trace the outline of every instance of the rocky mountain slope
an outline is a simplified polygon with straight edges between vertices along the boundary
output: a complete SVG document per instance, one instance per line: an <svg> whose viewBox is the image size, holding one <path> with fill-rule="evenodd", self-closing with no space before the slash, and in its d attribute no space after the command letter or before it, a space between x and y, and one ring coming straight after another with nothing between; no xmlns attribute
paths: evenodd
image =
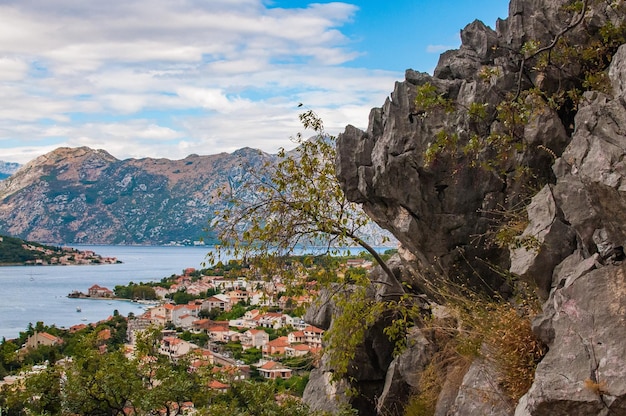
<svg viewBox="0 0 626 416"><path fill-rule="evenodd" d="M83 148L60 148L28 163L8 179L0 182L0 229L2 233L40 242L98 244L160 244L190 242L204 238L209 244L211 235L204 231L216 207L214 199L218 190L227 185L235 185L242 180L248 166L258 166L273 156L246 147L233 153L208 156L191 155L181 160L155 159L138 159L118 160L105 151Z"/></svg>
<svg viewBox="0 0 626 416"><path fill-rule="evenodd" d="M533 285L543 311L531 322L534 333L548 348L537 368L532 386L520 399L511 400L501 389L493 361L476 359L463 374L451 366L441 383L441 391L430 415L626 415L626 277L623 246L626 239L626 195L624 161L626 154L626 44L626 6L623 1L511 0L508 19L498 21L495 31L476 20L461 31L462 47L443 54L432 76L410 70L381 108L372 109L367 132L348 126L338 141L338 173L346 194L402 243L402 254L393 267L407 285L409 295L427 296L432 307L442 300L432 297L432 283L445 278L506 297L514 293L518 281ZM418 324L408 335L408 350L396 357L380 326L373 325L342 383L330 383L333 368L325 364L313 372L304 399L315 408L333 410L342 402L351 402L362 415L402 415L412 396L420 393L426 369L440 347ZM325 328L333 325L328 301L321 310L308 313L314 323ZM344 395L349 385L357 394Z"/></svg>

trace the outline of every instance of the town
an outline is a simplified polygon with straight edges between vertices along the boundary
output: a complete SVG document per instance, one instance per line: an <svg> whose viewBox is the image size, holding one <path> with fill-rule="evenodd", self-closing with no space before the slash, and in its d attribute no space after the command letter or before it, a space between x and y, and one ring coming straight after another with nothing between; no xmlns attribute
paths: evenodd
<svg viewBox="0 0 626 416"><path fill-rule="evenodd" d="M139 339L147 332L158 332L158 353L174 364L184 362L190 372L209 367L215 376L207 387L216 392L227 392L233 382L244 380L267 381L285 380L305 376L320 361L325 330L305 322L304 315L308 306L315 302L318 294L317 274L321 270L311 262L290 275L289 279L278 273L269 278L250 278L260 273L253 273L239 262L232 262L227 266L204 270L186 269L179 275L174 275L151 284L130 284L112 289L94 284L84 292L72 292L68 297L90 298L95 300L126 298L141 305L141 313L127 317L111 316L110 321L125 320L124 352L129 357L133 356ZM63 344L64 338L39 327L33 329L21 348L22 355L43 346L52 348ZM367 272L373 265L369 258L343 258L333 266L334 272L343 276ZM106 322L82 323L66 329L71 335L97 327L97 339L104 351L113 334ZM10 374L0 382L0 386L14 383L28 374ZM293 287L300 287L301 291L294 292Z"/></svg>

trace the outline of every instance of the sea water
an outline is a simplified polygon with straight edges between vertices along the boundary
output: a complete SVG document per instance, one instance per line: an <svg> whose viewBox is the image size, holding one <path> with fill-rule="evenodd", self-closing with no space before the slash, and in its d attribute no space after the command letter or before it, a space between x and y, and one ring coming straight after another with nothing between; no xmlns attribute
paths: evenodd
<svg viewBox="0 0 626 416"><path fill-rule="evenodd" d="M96 284L113 290L116 285L125 285L132 281L136 283L159 281L174 274L182 274L183 270L192 267L200 270L210 248L205 246L193 247L151 246L75 246L80 250L91 250L100 255L116 257L122 264L59 266L8 266L0 267L0 338L12 339L17 337L21 331L26 330L29 323L35 324L40 320L46 325L68 328L75 324L96 322L108 318L116 311L125 317L130 313L137 315L143 313L143 305L129 301L109 300L77 299L67 298L68 294L74 291L86 293L89 287Z"/></svg>

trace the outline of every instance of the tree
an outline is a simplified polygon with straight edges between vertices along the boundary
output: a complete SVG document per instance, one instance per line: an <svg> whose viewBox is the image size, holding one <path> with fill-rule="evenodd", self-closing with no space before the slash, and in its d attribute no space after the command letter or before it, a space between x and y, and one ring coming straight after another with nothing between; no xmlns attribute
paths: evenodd
<svg viewBox="0 0 626 416"><path fill-rule="evenodd" d="M134 413L134 406L143 394L143 385L138 370L136 361L127 359L122 349L120 349L103 354L96 349L96 335L90 334L85 339L65 372L66 380L64 385L65 407L71 412L79 414L108 415L108 414L121 415Z"/></svg>
<svg viewBox="0 0 626 416"><path fill-rule="evenodd" d="M305 141L300 133L292 140L298 145L292 153L281 149L278 153L276 163L267 162L260 171L248 170L246 181L238 187L234 186L223 190L220 194L227 204L225 209L217 212L211 223L211 227L216 233L221 244L214 253L209 253L208 258L214 265L223 253L248 260L253 258L265 264L293 253L298 249L314 246L324 246L327 252L336 252L337 247L345 247L357 244L366 250L387 274L393 286L400 288L395 275L375 249L363 239L360 232L370 221L359 205L348 201L340 185L335 172L335 137L325 133L323 123L316 113L310 110L299 115L304 128L315 131L315 136Z"/></svg>

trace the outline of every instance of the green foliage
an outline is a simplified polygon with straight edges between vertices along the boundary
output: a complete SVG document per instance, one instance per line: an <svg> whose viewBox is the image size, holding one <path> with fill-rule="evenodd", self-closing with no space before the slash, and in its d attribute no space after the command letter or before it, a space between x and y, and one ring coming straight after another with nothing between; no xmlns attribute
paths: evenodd
<svg viewBox="0 0 626 416"><path fill-rule="evenodd" d="M227 321L237 319L242 317L248 309L246 305L240 302L232 307L229 311L222 312L218 314L215 320L220 321Z"/></svg>
<svg viewBox="0 0 626 416"><path fill-rule="evenodd" d="M173 300L175 304L179 305L181 304L185 304L198 298L198 296L194 295L183 290L180 290L171 295L171 299Z"/></svg>
<svg viewBox="0 0 626 416"><path fill-rule="evenodd" d="M24 245L26 245L41 249L46 249L52 251L54 256L61 256L67 253L61 249L62 248L38 244L40 243L30 242L14 237L0 235L0 264L19 264L40 259L50 260L51 255L46 255L39 251L30 249Z"/></svg>
<svg viewBox="0 0 626 416"><path fill-rule="evenodd" d="M223 189L220 195L229 207L216 213L210 225L221 242L216 251L206 257L214 265L222 254L253 261L269 270L285 256L293 254L295 250L316 246L324 246L329 253L336 253L336 247L348 247L356 243L371 253L393 279L393 274L386 266L376 251L359 236L359 231L370 222L359 206L347 200L335 175L335 138L326 134L321 119L312 111L307 111L299 116L304 127L311 129L317 134L306 141L299 133L293 141L298 145L293 152L279 151L276 163L264 165L264 169L246 172L248 179L238 188Z"/></svg>
<svg viewBox="0 0 626 416"><path fill-rule="evenodd" d="M307 374L303 376L298 376L296 375L287 380L279 379L281 384L283 385L286 390L293 394L297 396L302 397L305 388L309 380L309 375Z"/></svg>
<svg viewBox="0 0 626 416"><path fill-rule="evenodd" d="M20 365L17 352L19 345L12 341L8 341L4 338L1 344L0 342L0 378L5 376L15 369L19 369Z"/></svg>
<svg viewBox="0 0 626 416"><path fill-rule="evenodd" d="M521 53L524 57L529 58L535 55L539 49L541 45L539 41L533 40L531 40L524 43L521 48Z"/></svg>
<svg viewBox="0 0 626 416"><path fill-rule="evenodd" d="M277 391L275 385L270 383L238 382L232 384L230 391L226 394L216 396L212 399L212 403L205 409L199 412L200 415L219 415L228 414L240 416L267 416L280 415L309 416L311 413L306 405L300 400L293 396L285 395L280 402L275 399Z"/></svg>
<svg viewBox="0 0 626 416"><path fill-rule="evenodd" d="M127 299L157 300L158 298L153 285L141 283L137 284L131 282L127 286L119 285L114 286L114 292L115 296L120 298Z"/></svg>
<svg viewBox="0 0 626 416"><path fill-rule="evenodd" d="M472 102L468 108L468 115L472 121L479 121L487 119L488 113L487 115L488 105L483 103Z"/></svg>
<svg viewBox="0 0 626 416"><path fill-rule="evenodd" d="M415 101L415 109L416 113L427 117L428 112L435 110L442 110L448 113L455 111L455 106L453 102L445 97L443 93L439 93L436 86L428 82L417 87Z"/></svg>
<svg viewBox="0 0 626 416"><path fill-rule="evenodd" d="M333 318L333 328L324 333L324 338L328 363L333 370L333 379L338 380L347 374L350 366L355 356L357 348L364 340L366 332L382 315L386 306L383 302L375 302L367 293L368 282L362 280L348 286L336 287L333 298L335 303L336 313Z"/></svg>

